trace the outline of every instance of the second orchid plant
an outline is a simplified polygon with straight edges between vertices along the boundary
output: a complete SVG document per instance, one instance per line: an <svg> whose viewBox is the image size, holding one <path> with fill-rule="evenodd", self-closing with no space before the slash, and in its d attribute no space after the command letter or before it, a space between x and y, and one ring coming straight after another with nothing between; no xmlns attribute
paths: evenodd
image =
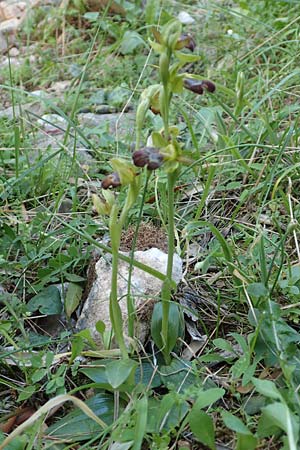
<svg viewBox="0 0 300 450"><path fill-rule="evenodd" d="M182 33L182 24L177 20L172 20L159 29L153 29L154 40L150 40L150 44L155 52L159 54L159 69L160 83L149 86L142 92L136 115L136 148L132 155L133 164L119 158L115 158L110 161L114 171L102 181L102 202L94 198L98 212L110 215L109 226L112 250L112 276L110 302L110 314L113 332L118 345L124 358L128 358L128 349L125 342L123 331L123 323L117 290L118 256L122 229L129 211L138 198L142 177L141 168L146 168L148 172L160 169L166 171L168 183L168 255L167 270L161 293L161 301L155 305L153 313L151 331L155 343L162 353L166 363L170 363L170 355L183 328L182 316L178 307L171 300L173 286L172 275L174 251L175 230L174 215L174 189L179 176L182 165L192 162L185 155L181 144L178 139L179 129L175 126L170 124L170 108L173 95L180 95L184 88L201 95L204 91L215 92L215 84L209 80L201 80L199 76L181 72L184 65L198 60L199 56L191 54L195 48L195 42L191 35ZM141 136L146 114L150 108L155 114L161 114L163 122L163 130L153 131L150 138L151 146L141 147ZM127 195L123 208L119 204L114 195L108 188L116 188L120 186L128 186ZM134 317L134 306L130 298L127 304L128 316ZM129 335L133 333L131 325Z"/></svg>

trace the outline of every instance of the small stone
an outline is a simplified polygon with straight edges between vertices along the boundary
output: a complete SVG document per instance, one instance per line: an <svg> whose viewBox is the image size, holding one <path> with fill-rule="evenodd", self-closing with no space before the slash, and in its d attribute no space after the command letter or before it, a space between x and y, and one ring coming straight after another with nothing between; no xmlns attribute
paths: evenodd
<svg viewBox="0 0 300 450"><path fill-rule="evenodd" d="M0 23L0 32L3 33L12 33L16 32L19 27L22 21L16 18L11 18L13 19L6 20Z"/></svg>
<svg viewBox="0 0 300 450"><path fill-rule="evenodd" d="M96 280L91 289L76 326L80 330L88 328L91 332L95 341L101 345L100 337L96 330L96 323L100 320L104 323L107 331L111 330L111 324L109 310L109 302L111 286L111 263L108 257L101 257L95 266ZM140 342L144 343L149 333L152 310L155 302L159 300L160 293L162 286L162 281L155 277L140 269L133 267L131 282L131 294L134 299L137 313L139 320L137 319L135 335ZM134 259L162 273L166 274L168 254L156 248L152 248L145 251L136 251L134 254ZM118 291L119 303L122 313L124 328L124 335L127 336L127 324L128 320L126 299L128 283L129 264L119 259L118 276ZM182 277L182 259L175 253L174 258L172 276L177 285ZM130 253L124 253L126 256Z"/></svg>
<svg viewBox="0 0 300 450"><path fill-rule="evenodd" d="M6 52L8 48L8 44L7 39L3 34L4 33L0 33L0 53L4 53Z"/></svg>
<svg viewBox="0 0 300 450"><path fill-rule="evenodd" d="M43 128L46 133L51 134L57 134L61 133L67 129L67 124L68 126L66 119L65 119L57 114L46 114L41 117L41 118L37 120L37 123Z"/></svg>
<svg viewBox="0 0 300 450"><path fill-rule="evenodd" d="M65 91L71 87L72 81L70 80L66 80L62 81L52 82L50 90L53 92L58 92L60 93Z"/></svg>
<svg viewBox="0 0 300 450"><path fill-rule="evenodd" d="M11 57L17 57L19 54L20 53L18 48L14 47L12 47L9 51L10 58Z"/></svg>
<svg viewBox="0 0 300 450"><path fill-rule="evenodd" d="M81 126L85 128L93 128L101 126L108 126L109 132L113 135L118 134L118 138L119 137L125 138L127 136L131 136L134 134L135 120L135 113L131 112L122 114L118 113L110 114L102 114L86 113L78 114L78 120Z"/></svg>
<svg viewBox="0 0 300 450"><path fill-rule="evenodd" d="M180 22L185 25L191 24L195 22L195 19L188 13L184 11L181 11L178 15L177 17Z"/></svg>

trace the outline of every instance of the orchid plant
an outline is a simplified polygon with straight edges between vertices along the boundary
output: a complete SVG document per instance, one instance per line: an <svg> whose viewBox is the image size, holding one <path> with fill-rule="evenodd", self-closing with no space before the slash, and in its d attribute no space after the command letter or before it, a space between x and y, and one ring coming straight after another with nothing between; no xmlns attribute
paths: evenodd
<svg viewBox="0 0 300 450"><path fill-rule="evenodd" d="M190 159L184 155L183 147L178 138L179 134L179 128L170 124L170 114L171 102L174 95L180 95L184 88L200 95L207 91L211 93L215 92L215 84L209 80L203 80L197 75L181 72L184 65L198 60L199 56L192 54L196 45L192 35L182 33L182 24L177 20L172 20L159 29L153 29L154 40L150 40L150 45L159 56L159 63L158 68L160 79L160 83L149 86L142 92L136 114L136 141L135 150L132 155L133 163L128 163L125 159L115 158L110 161L114 171L102 181L102 200L95 196L94 203L98 211L109 216L109 227L112 250L112 273L110 303L110 313L113 332L124 359L129 357L123 333L123 322L120 308L117 289L118 257L122 229L129 211L132 206L136 201L140 191L143 168L148 172L147 181L151 172L158 169L166 171L168 183L168 257L166 277L161 290L161 301L155 305L152 318L151 332L155 343L161 351L167 364L170 360L170 354L176 344L176 340L184 330L182 314L176 304L171 301L172 291L174 284L172 277L173 261L175 249L174 242L175 238L174 207L174 189L179 176L182 165L192 163ZM141 136L146 114L150 108L156 114L161 114L163 122L163 129L152 132L149 140L152 145L141 148ZM128 186L126 200L122 208L109 188L116 188L120 186ZM127 303L128 311L128 317L134 317L134 305L129 294ZM129 324L129 336L134 328Z"/></svg>

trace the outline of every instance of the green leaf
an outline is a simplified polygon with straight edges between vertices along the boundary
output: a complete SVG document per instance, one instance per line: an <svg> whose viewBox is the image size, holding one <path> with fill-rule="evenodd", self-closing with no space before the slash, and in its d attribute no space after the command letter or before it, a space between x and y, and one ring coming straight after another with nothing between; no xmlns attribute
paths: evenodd
<svg viewBox="0 0 300 450"><path fill-rule="evenodd" d="M176 345L177 340L181 333L181 314L178 307L175 303L170 303L169 312L168 332L167 341L163 352L170 353ZM152 314L151 331L152 338L159 349L163 349L163 343L161 334L162 326L162 302L160 302L155 304L154 309Z"/></svg>
<svg viewBox="0 0 300 450"><path fill-rule="evenodd" d="M137 362L130 359L123 359L121 360L113 361L106 365L106 371L107 379L110 385L115 389L119 387L123 383L126 381L138 364Z"/></svg>
<svg viewBox="0 0 300 450"><path fill-rule="evenodd" d="M180 387L180 392L183 392L191 386L202 385L202 381L200 381L197 371L192 370L191 364L186 361L181 361L175 358L170 364L166 366L162 366L160 370L160 375L163 383L168 389L173 390L178 390Z"/></svg>
<svg viewBox="0 0 300 450"><path fill-rule="evenodd" d="M134 444L132 448L132 450L139 450L141 449L144 438L145 432L146 434L147 421L148 403L148 399L146 395L144 395L141 399L137 400L136 401L136 420L134 434Z"/></svg>
<svg viewBox="0 0 300 450"><path fill-rule="evenodd" d="M28 448L28 437L24 435L22 436L16 436L10 443L5 446L5 450L22 450L26 448ZM5 437L4 433L1 430L0 432L0 446L3 441L4 441Z"/></svg>
<svg viewBox="0 0 300 450"><path fill-rule="evenodd" d="M272 381L268 380L263 380L255 378L252 378L252 382L255 387L257 392L269 398L271 398L275 400L282 400L282 396L276 386Z"/></svg>
<svg viewBox="0 0 300 450"><path fill-rule="evenodd" d="M288 436L289 436L296 442L298 441L300 425L299 417L292 413L286 404L280 402L276 402L262 408L263 413L266 418L269 419L269 423L277 427L286 432Z"/></svg>
<svg viewBox="0 0 300 450"><path fill-rule="evenodd" d="M43 379L46 375L48 371L48 369L40 369L35 371L31 378L32 383L34 384L38 382Z"/></svg>
<svg viewBox="0 0 300 450"><path fill-rule="evenodd" d="M236 450L254 450L257 448L258 440L255 436L251 435L239 434L238 432L237 437L237 439Z"/></svg>
<svg viewBox="0 0 300 450"><path fill-rule="evenodd" d="M168 145L168 142L162 137L161 133L157 132L153 131L155 132L152 132L151 136L154 147L161 148L162 148Z"/></svg>
<svg viewBox="0 0 300 450"><path fill-rule="evenodd" d="M241 375L245 373L245 372L248 368L250 364L250 356L248 352L247 354L240 356L238 359L231 368L230 370L234 379L237 379L241 377Z"/></svg>
<svg viewBox="0 0 300 450"><path fill-rule="evenodd" d="M257 298L264 297L268 296L268 290L263 283L258 282L256 283L252 283L247 286L247 288L246 288L249 295L254 297Z"/></svg>
<svg viewBox="0 0 300 450"><path fill-rule="evenodd" d="M279 427L270 421L270 418L268 412L264 413L263 408L264 405L260 405L259 411L261 414L259 418L257 429L257 433L258 437L263 438L267 437L272 436L279 433L281 431L280 427Z"/></svg>
<svg viewBox="0 0 300 450"><path fill-rule="evenodd" d="M98 333L101 335L105 332L106 327L104 322L100 320L98 322L97 320L95 327Z"/></svg>
<svg viewBox="0 0 300 450"><path fill-rule="evenodd" d="M65 308L65 312L68 318L70 318L72 314L76 309L80 302L82 295L83 289L79 285L74 283L70 283L68 287L68 288L64 304Z"/></svg>
<svg viewBox="0 0 300 450"><path fill-rule="evenodd" d="M156 370L154 375L154 370L151 364L144 361L142 364L138 366L135 372L134 377L134 385L140 384L148 386L152 388L158 387L162 384L161 379ZM104 388L110 388L109 383L107 375L105 366L101 367L89 367L80 369L80 372L84 374L95 383L102 384Z"/></svg>
<svg viewBox="0 0 300 450"><path fill-rule="evenodd" d="M128 54L132 54L137 48L143 45L145 45L145 43L141 35L138 33L134 31L126 31L121 42L120 49L120 53L124 55Z"/></svg>
<svg viewBox="0 0 300 450"><path fill-rule="evenodd" d="M152 25L157 23L157 18L159 13L160 7L160 0L147 0L147 2L145 8L145 21L147 25Z"/></svg>
<svg viewBox="0 0 300 450"><path fill-rule="evenodd" d="M234 353L234 351L232 345L226 340L222 338L217 338L213 340L213 344L219 349L233 353Z"/></svg>
<svg viewBox="0 0 300 450"><path fill-rule="evenodd" d="M184 63L187 63L199 61L201 58L201 56L197 55L189 54L178 51L173 52L178 59L178 60Z"/></svg>
<svg viewBox="0 0 300 450"><path fill-rule="evenodd" d="M78 275L66 272L65 274L64 272L64 276L66 279L67 280L74 283L82 282L86 280L85 278Z"/></svg>
<svg viewBox="0 0 300 450"><path fill-rule="evenodd" d="M163 400L161 401L151 397L148 401L148 414L147 433L160 433L164 430L169 430L173 428L177 427L184 417L189 409L189 405L186 402L179 399L176 393L173 392L168 394L164 395Z"/></svg>
<svg viewBox="0 0 300 450"><path fill-rule="evenodd" d="M47 315L56 315L61 314L63 309L61 299L60 290L55 286L48 286L32 298L27 304L27 309L31 312L40 311L40 313Z"/></svg>
<svg viewBox="0 0 300 450"><path fill-rule="evenodd" d="M227 411L223 410L221 413L223 421L227 427L228 428L240 434L248 435L252 435L252 434L245 424L242 421L242 420Z"/></svg>
<svg viewBox="0 0 300 450"><path fill-rule="evenodd" d="M82 441L96 437L102 430L101 426L92 419L87 417L85 413L78 408L75 408L72 412L68 413L65 417L59 420L47 429L46 434L53 438L62 439L66 439L71 442ZM108 425L112 424L114 420L114 399L112 395L104 392L97 394L84 403L100 418ZM124 404L120 399L120 408L122 411Z"/></svg>
<svg viewBox="0 0 300 450"><path fill-rule="evenodd" d="M215 442L215 435L213 422L212 418L201 410L197 410L196 408L193 408L188 417L189 423L191 430L197 439L203 444L207 446L211 449L214 450L216 449Z"/></svg>
<svg viewBox="0 0 300 450"><path fill-rule="evenodd" d="M26 400L31 397L35 393L36 389L37 388L33 385L29 386L27 386L23 388L18 397L17 401L22 401Z"/></svg>
<svg viewBox="0 0 300 450"><path fill-rule="evenodd" d="M199 393L198 394L196 401L193 407L193 409L201 409L206 407L212 404L218 400L225 394L225 390L221 388L213 388L206 390Z"/></svg>

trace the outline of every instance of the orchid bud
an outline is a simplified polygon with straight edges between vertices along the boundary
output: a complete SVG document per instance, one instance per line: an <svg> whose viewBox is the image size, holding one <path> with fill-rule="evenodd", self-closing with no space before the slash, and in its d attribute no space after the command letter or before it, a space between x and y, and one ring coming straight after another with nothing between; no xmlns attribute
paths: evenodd
<svg viewBox="0 0 300 450"><path fill-rule="evenodd" d="M212 93L215 92L216 88L215 84L212 81L208 80L202 80L202 84L203 88L205 88L208 92Z"/></svg>
<svg viewBox="0 0 300 450"><path fill-rule="evenodd" d="M115 203L115 198L113 194L108 190L104 190L103 188L102 192L102 196L100 198L97 194L92 194L92 199L93 205L95 209L99 215L110 215L111 210L113 206Z"/></svg>
<svg viewBox="0 0 300 450"><path fill-rule="evenodd" d="M152 147L145 147L141 149L134 152L132 156L135 166L139 167L143 167L147 166L148 171L149 170L154 170L158 168L162 165L164 161L164 157L163 156L159 151L159 149Z"/></svg>
<svg viewBox="0 0 300 450"><path fill-rule="evenodd" d="M212 81L208 80L199 80L193 79L187 78L189 79L184 79L183 83L185 88L197 94L202 95L204 91L205 90L206 90L211 93L215 92L216 87L214 83Z"/></svg>
<svg viewBox="0 0 300 450"><path fill-rule="evenodd" d="M134 166L127 161L121 158L111 158L110 162L113 168L117 173L119 177L120 181L122 185L127 185L133 183L133 182L135 178L136 174Z"/></svg>
<svg viewBox="0 0 300 450"><path fill-rule="evenodd" d="M182 34L177 41L175 48L177 50L182 50L180 49L186 48L193 52L195 50L196 44L196 43L193 37L189 34Z"/></svg>
<svg viewBox="0 0 300 450"><path fill-rule="evenodd" d="M114 187L118 187L121 185L121 181L119 176L117 172L113 172L105 177L102 181L101 185L103 189L108 189L109 187L116 188Z"/></svg>
<svg viewBox="0 0 300 450"><path fill-rule="evenodd" d="M189 90L197 94L202 95L203 93L203 89L202 82L198 80L190 79L184 79L183 82L184 87Z"/></svg>
<svg viewBox="0 0 300 450"><path fill-rule="evenodd" d="M159 64L159 70L161 79L163 84L165 84L168 82L169 78L169 71L170 59L166 52L164 52L160 55Z"/></svg>

